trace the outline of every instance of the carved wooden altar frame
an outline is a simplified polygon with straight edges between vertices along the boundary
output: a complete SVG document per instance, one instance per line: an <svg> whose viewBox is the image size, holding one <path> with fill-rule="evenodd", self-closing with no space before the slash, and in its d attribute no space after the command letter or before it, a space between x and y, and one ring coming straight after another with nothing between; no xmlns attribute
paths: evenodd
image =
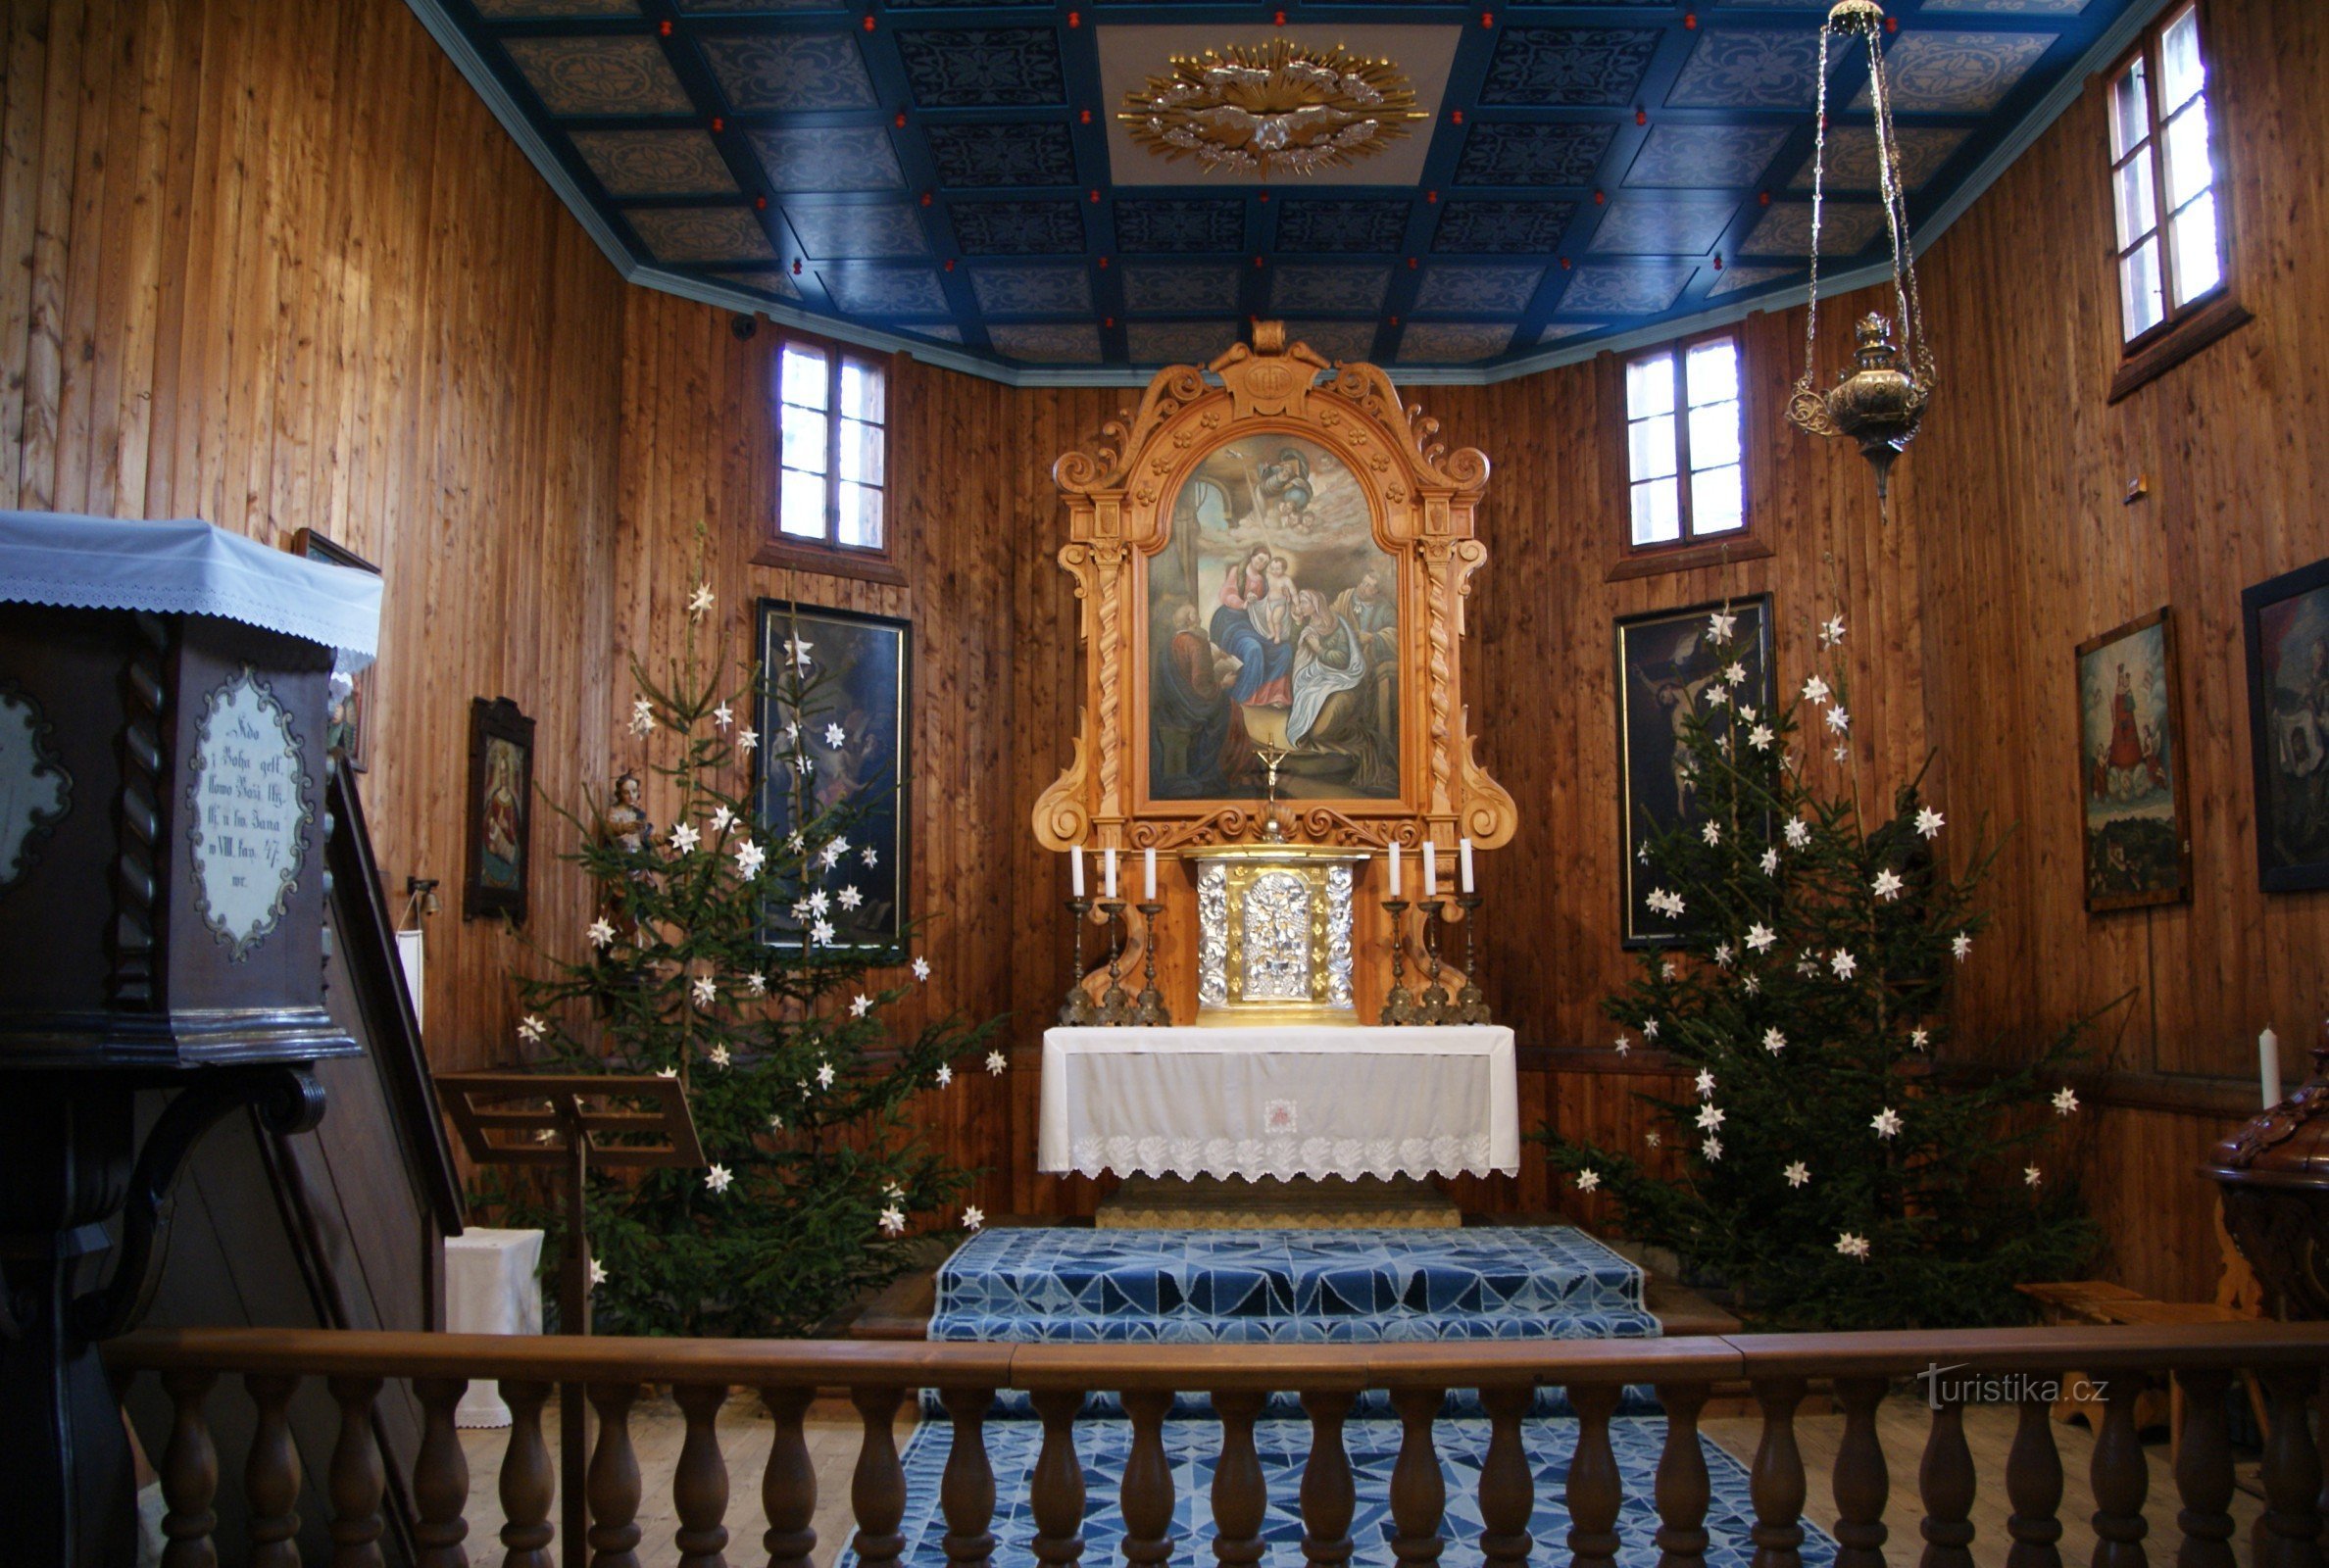
<svg viewBox="0 0 2329 1568"><path fill-rule="evenodd" d="M1146 673L1148 563L1169 544L1171 501L1199 464L1227 441L1275 432L1306 437L1341 458L1368 495L1376 545L1398 564L1401 628L1401 798L1289 802L1285 809L1293 835L1308 842L1379 850L1394 842L1413 850L1428 836L1450 854L1461 837L1486 850L1508 842L1515 825L1511 797L1479 766L1462 695L1463 599L1487 550L1474 536L1475 511L1490 472L1487 457L1471 447L1447 452L1435 421L1403 405L1384 371L1365 363L1333 366L1303 344L1286 345L1282 322L1257 322L1254 346L1235 346L1206 367L1169 367L1152 381L1135 416L1107 424L1094 448L1064 454L1053 472L1069 512L1070 541L1058 555L1080 600L1079 639L1085 654L1085 698L1071 761L1037 802L1033 827L1046 848L1173 849L1256 840L1264 826L1262 803L1149 799Z"/></svg>
<svg viewBox="0 0 2329 1568"><path fill-rule="evenodd" d="M1058 558L1076 585L1085 690L1070 762L1039 798L1032 816L1037 839L1045 848L1170 852L1263 841L1269 814L1262 801L1152 800L1148 795L1148 565L1170 542L1172 501L1197 466L1226 442L1271 432L1306 437L1341 459L1367 494L1375 545L1396 562L1400 610L1400 798L1282 801L1278 817L1289 840L1371 852L1437 844L1453 894L1457 841L1487 851L1508 843L1516 825L1512 799L1478 763L1461 685L1465 595L1488 552L1473 530L1491 466L1476 448L1446 449L1436 420L1402 403L1387 374L1367 363L1333 365L1302 343L1287 344L1283 322L1256 322L1252 346L1235 346L1205 367L1171 366L1152 380L1135 414L1107 423L1093 446L1062 455L1053 473L1069 513L1070 539ZM1383 894L1379 870L1362 900L1361 1015L1371 1018L1388 965L1390 931L1375 903ZM1194 966L1160 943L1159 967L1176 1020L1195 1007ZM1174 923L1193 933L1194 887L1177 866L1160 870L1160 897ZM1130 909L1126 972L1146 956L1146 922ZM1409 897L1420 895L1420 865L1410 860Z"/></svg>

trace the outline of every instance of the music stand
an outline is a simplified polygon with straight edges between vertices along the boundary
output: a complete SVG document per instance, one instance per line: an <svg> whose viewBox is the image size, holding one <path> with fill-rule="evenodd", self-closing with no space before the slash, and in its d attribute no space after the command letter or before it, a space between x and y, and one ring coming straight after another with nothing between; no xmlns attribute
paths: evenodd
<svg viewBox="0 0 2329 1568"><path fill-rule="evenodd" d="M673 1076L480 1071L435 1075L440 1098L471 1160L479 1165L557 1166L564 1168L565 1244L558 1296L562 1333L589 1334L589 1252L584 1200L587 1171L592 1158L609 1167L701 1167L707 1164L681 1083ZM586 1399L580 1383L561 1383L561 1557L567 1568L583 1568L585 1553ZM605 1103L610 1101L652 1102L650 1108Z"/></svg>

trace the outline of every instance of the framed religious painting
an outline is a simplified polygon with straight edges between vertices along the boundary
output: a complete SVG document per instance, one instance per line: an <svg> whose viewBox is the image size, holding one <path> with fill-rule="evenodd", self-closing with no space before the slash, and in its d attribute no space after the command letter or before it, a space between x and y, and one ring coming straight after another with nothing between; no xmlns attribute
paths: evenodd
<svg viewBox="0 0 2329 1568"><path fill-rule="evenodd" d="M805 870L785 872L770 903L766 932L773 946L798 947L812 938L819 945L883 951L901 947L910 924L912 623L904 619L764 598L758 610L759 658L763 676L756 722L764 738L756 796L762 822L773 841L820 823ZM792 857L777 857L773 864L797 866Z"/></svg>
<svg viewBox="0 0 2329 1568"><path fill-rule="evenodd" d="M534 725L509 698L471 699L463 910L465 919L501 914L521 925L526 917L530 872L530 816Z"/></svg>
<svg viewBox="0 0 2329 1568"><path fill-rule="evenodd" d="M1621 618L1615 625L1621 939L1626 948L1654 947L1680 940L1687 926L1650 909L1641 880L1647 845L1660 834L1695 823L1692 760L1685 740L1685 722L1692 711L1707 713L1718 732L1739 701L1768 710L1772 706L1771 599L1767 594ZM1714 615L1733 616L1730 640L1713 641ZM1719 710L1707 705L1707 694L1718 686L1731 696ZM1743 665L1743 679L1728 679L1732 664Z"/></svg>
<svg viewBox="0 0 2329 1568"><path fill-rule="evenodd" d="M2183 809L2182 729L2173 619L2164 608L2077 645L2076 656L2080 724L2080 768L2086 906L2093 912L2177 902L2190 897L2190 849Z"/></svg>
<svg viewBox="0 0 2329 1568"><path fill-rule="evenodd" d="M349 768L360 773L368 769L367 721L370 683L377 666L372 665L351 677L334 676L330 691L330 705L326 720L328 751L341 758ZM314 529L302 527L295 532L290 543L290 552L306 558L381 576L380 568Z"/></svg>
<svg viewBox="0 0 2329 1568"><path fill-rule="evenodd" d="M2268 892L2329 888L2329 559L2247 588L2242 595L2255 783L2259 883Z"/></svg>
<svg viewBox="0 0 2329 1568"><path fill-rule="evenodd" d="M1308 434L1275 428L1221 441L1181 476L1166 510L1164 545L1148 560L1144 600L1148 658L1138 686L1147 708L1146 797L1152 803L1254 800L1264 796L1270 759L1277 760L1278 796L1298 806L1305 800L1397 801L1402 795L1403 733L1399 657L1414 633L1404 621L1401 562L1377 542L1370 491L1341 455Z"/></svg>

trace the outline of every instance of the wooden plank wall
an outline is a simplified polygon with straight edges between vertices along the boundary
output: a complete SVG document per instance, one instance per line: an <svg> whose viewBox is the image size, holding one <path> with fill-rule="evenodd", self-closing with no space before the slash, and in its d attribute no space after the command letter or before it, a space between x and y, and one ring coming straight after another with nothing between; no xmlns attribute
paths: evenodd
<svg viewBox="0 0 2329 1568"><path fill-rule="evenodd" d="M1026 814L1070 746L1076 604L1051 558L1065 535L1048 468L1133 398L1120 390L1016 390L897 360L892 486L906 583L883 586L752 566L748 555L772 502L768 408L774 330L736 340L722 312L622 285L398 0L315 8L283 0L35 0L11 8L0 156L0 501L140 515L200 515L269 540L314 525L384 564L390 586L367 801L392 886L410 871L442 879L449 911L431 924L430 1048L440 1066L474 1065L509 1054L511 942L457 915L467 700L507 692L539 720L541 781L563 800L636 760L622 723L629 658L670 655L704 536L723 644L741 655L760 594L913 615L919 659L916 898L930 910L936 1004L1013 1014L1014 1071L929 1101L933 1136L988 1174L978 1200L992 1212L1088 1211L1096 1188L1034 1175L1035 1045L1065 969L1061 868L1028 841ZM1532 1050L1526 1107L1572 1130L1638 1140L1643 1063L1614 1061L1597 1004L1632 961L1617 950L1611 617L1732 594L1776 593L1781 680L1801 684L1814 613L1847 613L1858 785L1871 801L1937 747L1936 785L1955 823L2019 824L1995 899L2006 920L1964 976L1969 1024L2023 1039L2133 986L2121 1064L2141 1081L2105 1122L2114 1194L2143 1173L2142 1202L2112 1200L2120 1274L2149 1289L2204 1295L2211 1266L2203 1191L2183 1178L2267 1016L2296 1038L2321 1007L2324 901L2255 892L2236 612L2239 586L2324 554L2323 392L2304 371L2329 358L2329 318L2304 282L2324 226L2329 61L2305 0L2216 0L2209 8L2221 112L2231 129L2243 292L2257 321L2114 409L2103 397L2115 351L2098 98L2091 90L1935 248L1925 273L1948 375L1928 432L1900 468L1895 524L1880 527L1858 457L1790 431L1779 407L1799 363L1800 311L1747 320L1753 498L1778 553L1746 564L1610 584L1619 476L1606 472L1607 372L1593 365L1416 399L1497 466L1481 526L1492 553L1471 605L1473 704L1488 760L1526 813L1519 843L1486 860L1488 986ZM2165 601L2183 617L2200 898L2191 908L2088 918L2078 903L2070 644ZM570 952L589 907L583 889L544 858L532 937ZM1534 1164L1522 1180L1465 1184L1475 1207L1536 1209L1559 1203ZM1840 344L1856 300L1828 306L1822 336ZM2122 509L2118 491L2141 468L2155 499Z"/></svg>
<svg viewBox="0 0 2329 1568"><path fill-rule="evenodd" d="M2110 220L2102 93L2091 87L1937 245L1923 273L1948 375L1930 429L1903 463L1903 514L1921 539L1930 726L1953 814L2020 824L1998 883L2000 923L1988 947L2012 960L1969 966L1963 996L1968 1024L2026 1042L2132 989L2118 1058L2135 1091L2108 1118L2105 1143L2116 1267L2133 1285L2166 1295L2204 1297L2213 1285L2212 1197L2192 1166L2254 1104L2256 1031L2276 1024L2292 1084L2329 1007L2329 896L2262 894L2257 887L2239 594L2244 586L2329 555L2329 397L2315 372L2329 355L2329 313L2317 280L2329 220L2329 30L2311 0L2208 0L2209 81L2231 186L2237 292L2256 319L2113 407L2106 393L2118 357L2118 304L2106 253ZM2165 604L2178 618L2195 894L2190 905L2091 916L2082 906L2074 644ZM2150 499L2128 506L2120 498L2137 473L2149 477Z"/></svg>
<svg viewBox="0 0 2329 1568"><path fill-rule="evenodd" d="M507 1027L500 977L515 948L504 931L458 915L469 699L508 693L536 717L541 781L569 795L607 731L604 629L610 608L622 284L400 0L316 5L297 0L16 0L6 11L7 86L0 114L0 505L155 517L198 516L273 544L310 525L385 567L388 589L364 791L392 898L410 873L438 878L447 912L429 923L428 1035L440 1066L478 1065L501 1054ZM552 868L535 883L535 912L546 929L572 928L583 891Z"/></svg>

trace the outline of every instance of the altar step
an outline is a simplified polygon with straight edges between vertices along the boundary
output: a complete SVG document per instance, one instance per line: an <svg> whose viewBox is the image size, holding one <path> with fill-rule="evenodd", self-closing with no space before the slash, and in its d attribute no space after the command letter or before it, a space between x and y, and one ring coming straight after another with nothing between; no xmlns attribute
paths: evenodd
<svg viewBox="0 0 2329 1568"><path fill-rule="evenodd" d="M1568 1227L1478 1227L1423 1230L1269 1230L991 1229L969 1240L939 1270L929 1340L1026 1343L1373 1343L1400 1341L1648 1338L1661 1331L1646 1305L1644 1271L1590 1236Z"/></svg>
<svg viewBox="0 0 2329 1568"><path fill-rule="evenodd" d="M1373 1229L1460 1228L1463 1222L1460 1205L1426 1182L1415 1178L1338 1177L1235 1179L1128 1176L1099 1206L1094 1225L1102 1229L1155 1230Z"/></svg>
<svg viewBox="0 0 2329 1568"><path fill-rule="evenodd" d="M928 1341L937 1301L937 1271L928 1269L901 1279L867 1301L846 1328L847 1337L864 1340ZM1644 1308L1657 1322L1662 1336L1726 1335L1742 1331L1738 1317L1668 1275L1644 1267ZM997 1227L1088 1232L1089 1227L1075 1222L1003 1221Z"/></svg>

